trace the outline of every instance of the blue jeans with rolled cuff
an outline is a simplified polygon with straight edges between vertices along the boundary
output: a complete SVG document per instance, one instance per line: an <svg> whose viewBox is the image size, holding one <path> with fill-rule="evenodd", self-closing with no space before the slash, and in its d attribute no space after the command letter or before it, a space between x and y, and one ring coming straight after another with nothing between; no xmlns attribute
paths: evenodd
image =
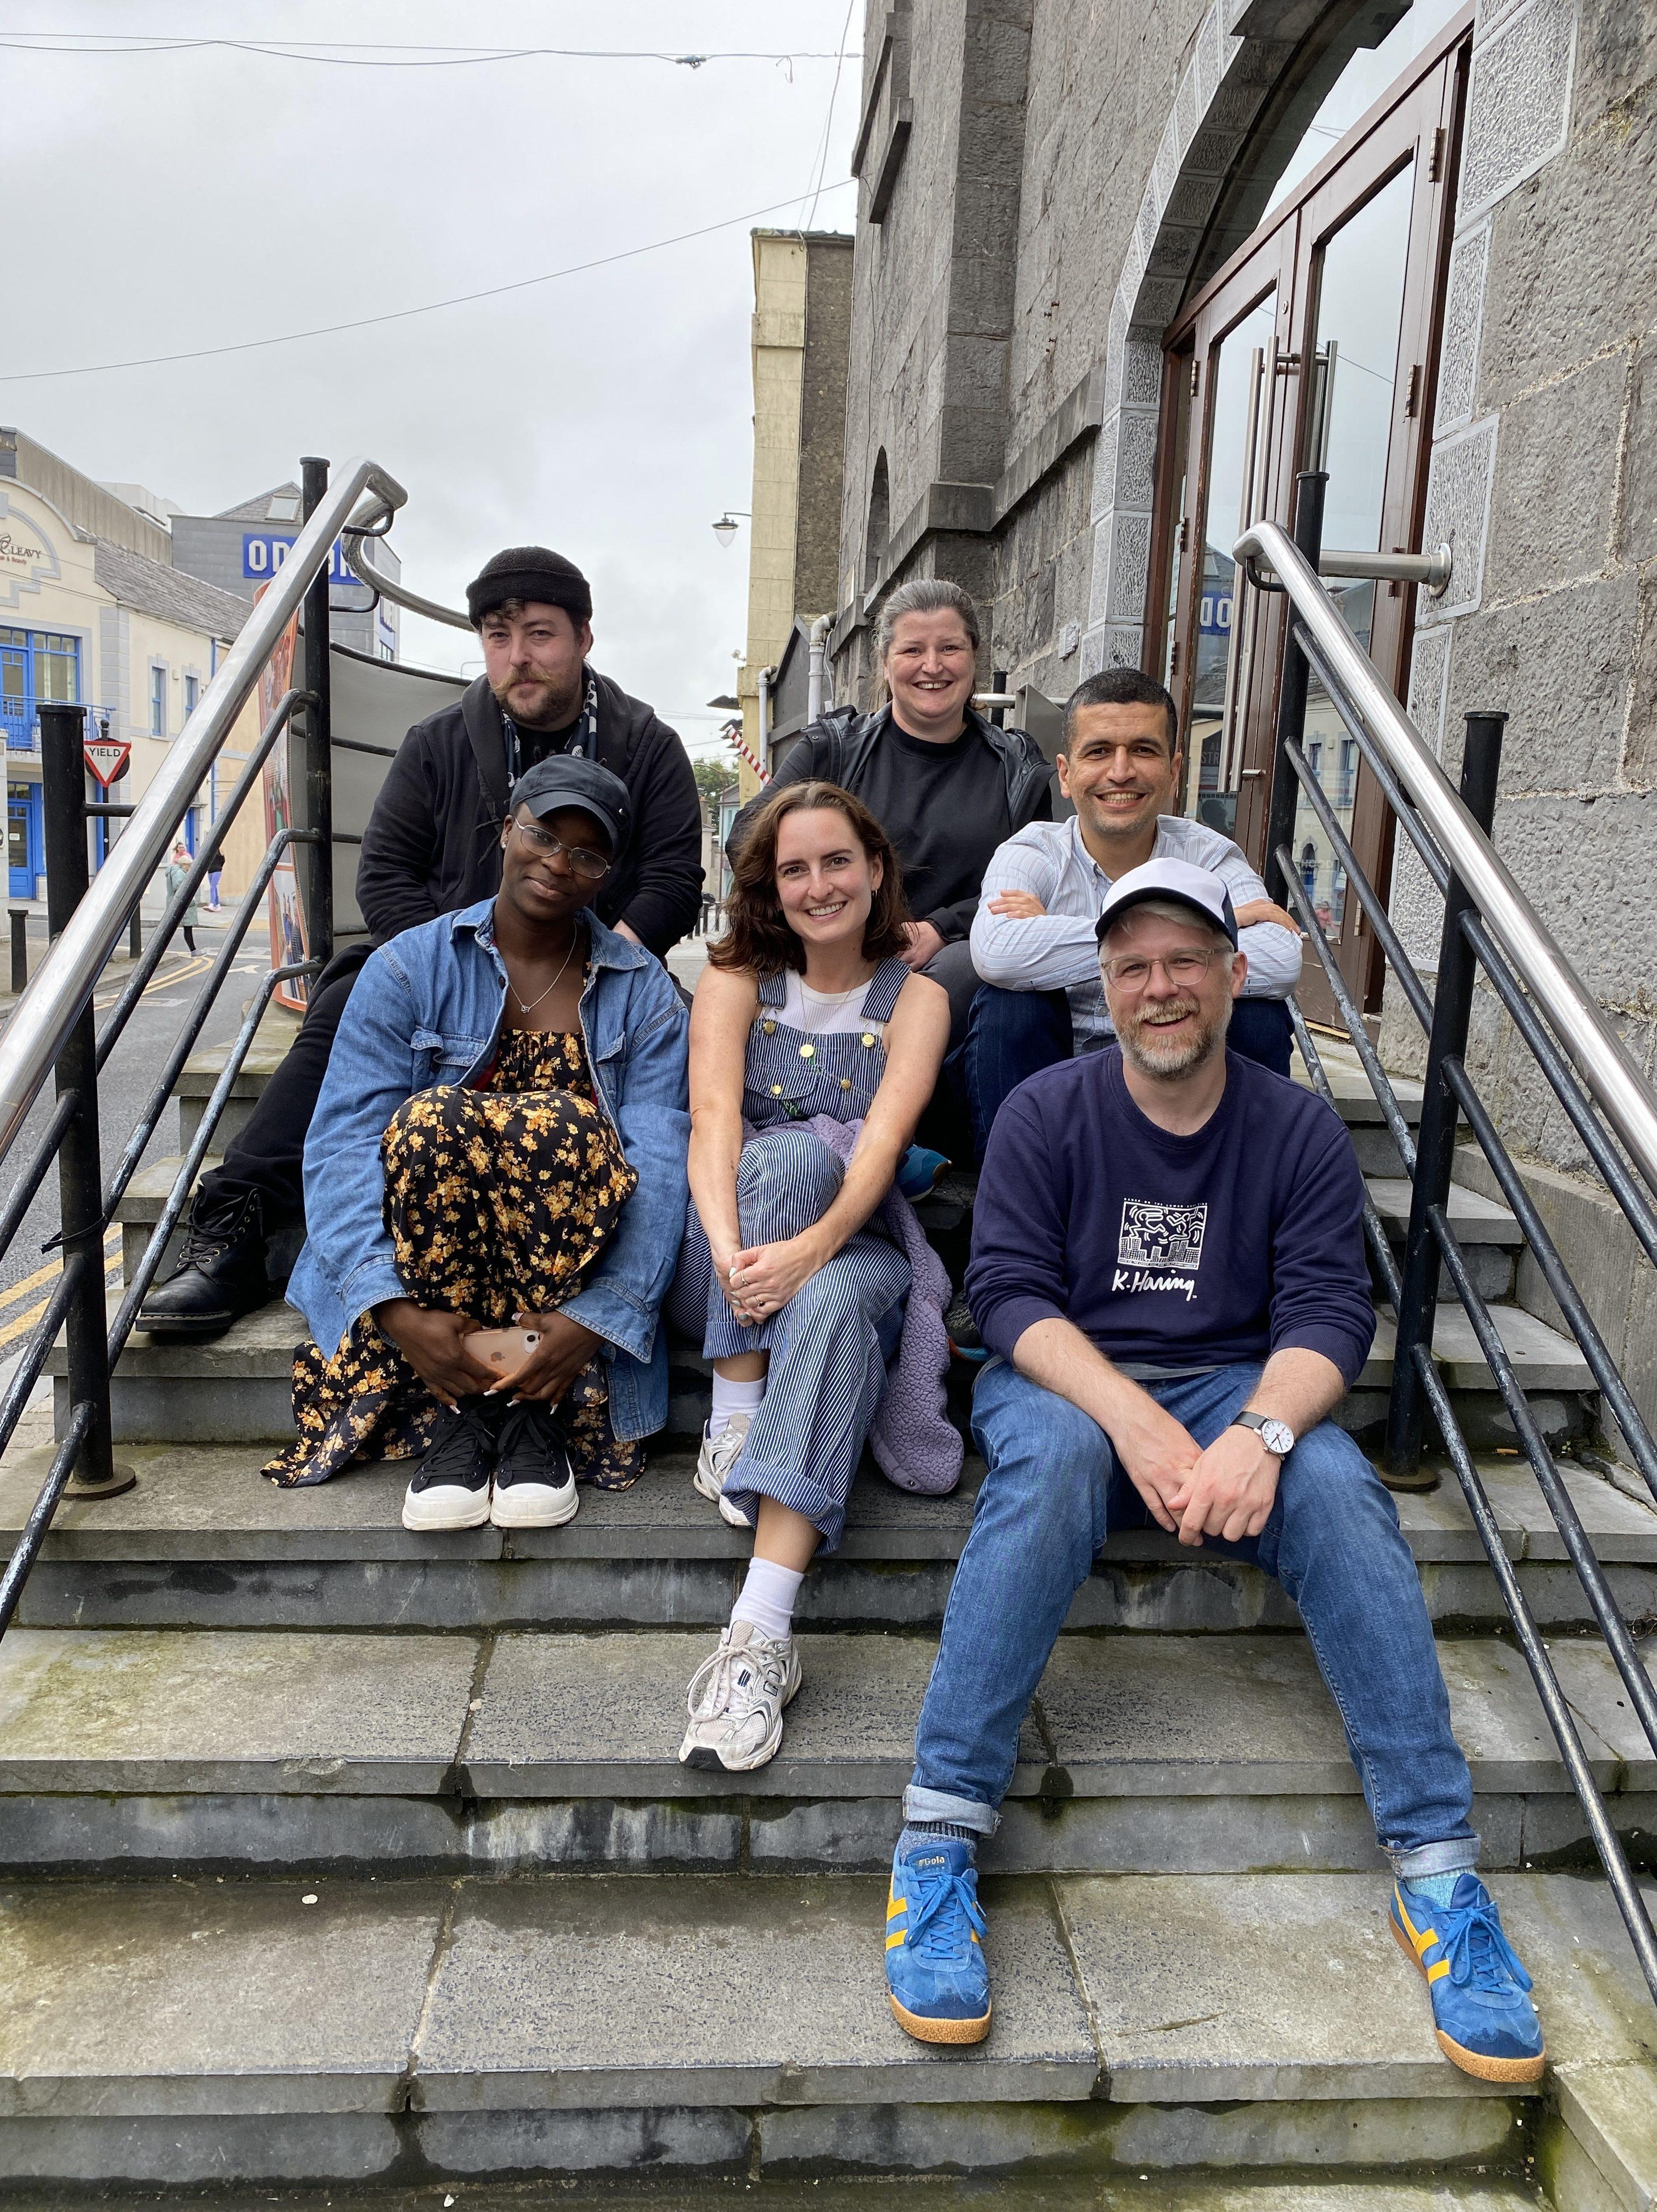
<svg viewBox="0 0 1657 2212"><path fill-rule="evenodd" d="M991 1835L1012 1776L1021 1724L1072 1601L1111 1529L1150 1525L1150 1516L1096 1421L998 1358L985 1367L974 1391L972 1432L988 1466L946 1608L940 1647L919 1719L914 1774L903 1802L907 1820L946 1821ZM1232 1544L1205 1537L1204 1549L1253 1562L1276 1577L1296 1606L1338 1711L1381 1847L1403 1879L1474 1867L1479 1842L1470 1824L1472 1778L1451 1729L1448 1702L1419 1579L1390 1496L1350 1437L1327 1421L1305 1435L1283 1464L1272 1512L1259 1538ZM1228 1425L1259 1378L1257 1365L1231 1365L1205 1375L1146 1384L1152 1395L1205 1448ZM1108 1642L1093 1645L1102 1668L1111 1664Z"/></svg>
<svg viewBox="0 0 1657 2212"><path fill-rule="evenodd" d="M991 1127L1007 1095L1030 1075L1074 1056L1074 1042L1070 1005L1064 991L1017 991L986 984L974 995L959 1058L970 1109L975 1160L981 1165ZM1286 1078L1290 1073L1293 1032L1285 1005L1278 1000L1243 998L1234 1002L1226 1040L1229 1048Z"/></svg>
<svg viewBox="0 0 1657 2212"><path fill-rule="evenodd" d="M910 1277L909 1261L885 1237L867 1229L858 1232L773 1316L753 1328L737 1322L713 1271L707 1239L693 1203L671 1304L674 1318L701 1338L705 1355L713 1359L765 1350L770 1356L764 1399L725 1484L726 1493L752 1520L761 1495L771 1497L812 1521L832 1551L843 1532L846 1504L867 1433L886 1385L886 1361L897 1348ZM762 1130L744 1145L737 1179L738 1224L746 1248L793 1237L821 1219L839 1193L845 1173L838 1155L807 1128L782 1126Z"/></svg>

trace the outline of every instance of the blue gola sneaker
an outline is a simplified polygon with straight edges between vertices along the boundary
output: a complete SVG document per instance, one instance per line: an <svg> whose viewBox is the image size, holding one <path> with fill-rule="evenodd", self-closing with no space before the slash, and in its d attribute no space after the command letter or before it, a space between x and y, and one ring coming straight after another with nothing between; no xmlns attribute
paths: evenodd
<svg viewBox="0 0 1657 2212"><path fill-rule="evenodd" d="M1545 2063L1543 2032L1530 1996L1532 1979L1504 1936L1497 1905L1476 1875L1465 1871L1458 1877L1449 1905L1442 1905L1401 1881L1395 1882L1390 1917L1395 1939L1427 1981L1438 2044L1453 2063L1466 2073L1488 2081L1521 2083L1539 2080Z"/></svg>
<svg viewBox="0 0 1657 2212"><path fill-rule="evenodd" d="M886 1922L885 1960L889 2000L898 2023L916 2039L935 2044L974 2044L988 2035L992 2013L987 1969L980 1941L987 1925L977 1899L977 1879L972 1845L954 1838L926 1838L894 1857Z"/></svg>

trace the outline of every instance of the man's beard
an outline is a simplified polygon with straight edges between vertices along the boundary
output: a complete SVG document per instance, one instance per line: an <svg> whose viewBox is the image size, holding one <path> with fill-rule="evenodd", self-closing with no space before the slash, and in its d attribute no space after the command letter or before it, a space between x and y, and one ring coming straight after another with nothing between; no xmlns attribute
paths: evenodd
<svg viewBox="0 0 1657 2212"><path fill-rule="evenodd" d="M567 694L550 680L537 674L513 670L503 683L490 686L500 707L521 726L534 728L560 728L573 720L580 709L581 696L580 684ZM527 710L516 709L510 704L510 692L525 684L533 686L539 696L534 706Z"/></svg>
<svg viewBox="0 0 1657 2212"><path fill-rule="evenodd" d="M1159 1002L1154 1012L1163 1018L1191 1013L1199 1017L1195 1027L1175 1038L1165 1037L1160 1027L1150 1024L1149 1007L1115 1020L1117 1037L1125 1058L1140 1073L1154 1079L1174 1079L1189 1073L1223 1047L1233 1003L1229 995L1218 1016L1211 1022L1203 1022L1199 1001L1193 998Z"/></svg>

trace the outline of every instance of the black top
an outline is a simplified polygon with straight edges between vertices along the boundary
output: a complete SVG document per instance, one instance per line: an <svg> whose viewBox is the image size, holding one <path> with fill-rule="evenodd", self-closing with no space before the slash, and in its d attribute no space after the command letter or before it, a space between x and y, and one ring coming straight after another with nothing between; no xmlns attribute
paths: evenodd
<svg viewBox="0 0 1657 2212"><path fill-rule="evenodd" d="M882 823L902 860L906 896L916 918L932 922L947 941L969 931L988 862L1011 830L1005 779L1000 761L971 726L951 743L934 743L910 737L893 721L871 754L859 796Z"/></svg>
<svg viewBox="0 0 1657 2212"><path fill-rule="evenodd" d="M358 901L375 943L494 895L501 883L500 836L507 808L507 744L500 711L485 678L477 678L458 702L410 728L379 792L364 835L357 875ZM701 816L690 763L677 734L610 679L597 674L598 762L625 783L633 802L634 828L627 850L600 887L594 909L608 927L624 920L647 949L661 957L689 931L700 912ZM566 744L577 726L561 732L520 732L523 765Z"/></svg>
<svg viewBox="0 0 1657 2212"><path fill-rule="evenodd" d="M967 938L976 910L985 872L998 846L1030 821L1051 816L1050 773L1046 760L1026 732L998 728L969 708L962 737L944 745L916 739L897 728L889 707L867 716L839 708L804 730L767 790L799 781L820 779L840 784L866 805L885 828L902 865L911 913L934 926L947 943ZM767 793L763 793L736 817L726 847L733 854L746 835L749 820Z"/></svg>

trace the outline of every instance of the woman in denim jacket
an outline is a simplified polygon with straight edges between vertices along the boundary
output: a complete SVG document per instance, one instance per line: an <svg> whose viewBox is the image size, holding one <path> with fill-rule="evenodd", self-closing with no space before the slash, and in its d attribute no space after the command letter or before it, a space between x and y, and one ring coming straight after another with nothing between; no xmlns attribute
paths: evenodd
<svg viewBox="0 0 1657 2212"><path fill-rule="evenodd" d="M295 1356L294 1408L300 1437L268 1470L282 1483L315 1483L362 1456L423 1456L404 1504L404 1525L417 1529L557 1525L577 1510L576 1477L624 1487L641 1469L641 1441L666 1420L668 1370L659 1307L672 1274L687 1205L687 1012L655 957L600 923L587 908L628 837L632 811L624 784L595 763L556 755L530 769L513 790L498 896L396 936L367 963L335 1047L304 1156L308 1237L288 1288L315 1340ZM479 1343L476 1330L523 1333Z"/></svg>

